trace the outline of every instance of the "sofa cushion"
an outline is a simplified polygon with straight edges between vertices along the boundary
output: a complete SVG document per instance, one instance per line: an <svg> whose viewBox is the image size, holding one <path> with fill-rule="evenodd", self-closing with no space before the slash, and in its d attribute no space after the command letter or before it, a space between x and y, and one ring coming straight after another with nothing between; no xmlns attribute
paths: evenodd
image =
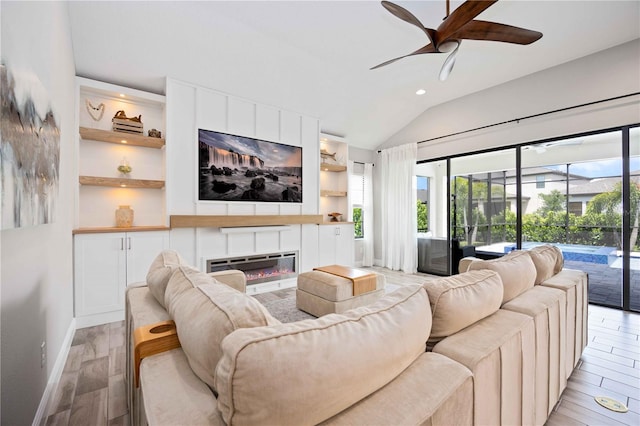
<svg viewBox="0 0 640 426"><path fill-rule="evenodd" d="M264 327L237 330L226 337L222 344L224 354L217 367L215 381L218 394L218 406L227 424L317 424L337 414L381 388L398 376L424 352L431 325L431 313L426 292L420 285L404 286L387 295L372 305L354 309L342 314L331 314L317 319Z"/></svg>
<svg viewBox="0 0 640 426"><path fill-rule="evenodd" d="M444 278L428 281L423 285L427 292L429 297L433 318L431 334L429 340L440 339L455 333L485 317L489 316L501 307L503 296L503 285L498 273L490 270L477 270Z"/></svg>
<svg viewBox="0 0 640 426"><path fill-rule="evenodd" d="M441 354L464 365L471 370L474 376L474 393L473 397L474 417L473 425L534 425L535 405L535 362L536 354L534 322L531 317L515 312L500 309L493 314L441 341L434 347L433 352Z"/></svg>
<svg viewBox="0 0 640 426"><path fill-rule="evenodd" d="M536 354L535 359L535 412L536 424L544 424L566 386L567 378L565 370L566 360L566 296L564 291L548 287L538 285L503 305L501 309L517 312L532 317L534 321Z"/></svg>
<svg viewBox="0 0 640 426"><path fill-rule="evenodd" d="M503 284L504 290L502 303L506 303L533 286L536 279L536 269L530 255L527 251L513 251L503 256L496 259L486 261L482 260L473 261L469 266L469 271L485 269L493 270L499 274Z"/></svg>
<svg viewBox="0 0 640 426"><path fill-rule="evenodd" d="M558 247L551 245L541 245L530 249L529 253L536 269L537 274L535 284L538 285L561 271L565 262L561 251Z"/></svg>
<svg viewBox="0 0 640 426"><path fill-rule="evenodd" d="M156 257L150 266L148 273L146 277L147 284L151 293L162 306L165 307L164 300L164 294L169 280L175 269L180 266L188 266L184 259L175 250L164 250Z"/></svg>
<svg viewBox="0 0 640 426"><path fill-rule="evenodd" d="M239 328L279 324L278 320L272 317L264 307L253 298L226 285L214 282L205 274L190 268L178 267L170 279L166 289L165 302L168 311L175 322L180 342L191 367L196 375L214 390L215 368L222 355L221 342L229 333Z"/></svg>
<svg viewBox="0 0 640 426"><path fill-rule="evenodd" d="M320 426L349 425L473 425L473 405L469 402L473 400L473 378L471 372L461 364L439 354L428 352L423 354L396 378L387 385L333 417L320 424Z"/></svg>
<svg viewBox="0 0 640 426"><path fill-rule="evenodd" d="M216 399L214 395L204 382L194 375L182 350L178 348L160 353L143 359L140 367L140 380L146 421L142 420L139 424L160 425L200 425L223 426L224 423L217 408Z"/></svg>

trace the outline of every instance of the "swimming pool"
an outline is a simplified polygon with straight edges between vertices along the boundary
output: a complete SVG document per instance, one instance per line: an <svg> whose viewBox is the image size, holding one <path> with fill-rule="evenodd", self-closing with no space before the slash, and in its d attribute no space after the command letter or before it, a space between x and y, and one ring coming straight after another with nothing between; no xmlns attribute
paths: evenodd
<svg viewBox="0 0 640 426"><path fill-rule="evenodd" d="M608 265L615 260L616 248L612 247L599 247L570 244L552 244L561 250L565 260L569 260ZM528 249L548 243L532 242L525 242L523 245L523 249ZM504 247L504 253L508 253L516 248L516 244L511 244Z"/></svg>

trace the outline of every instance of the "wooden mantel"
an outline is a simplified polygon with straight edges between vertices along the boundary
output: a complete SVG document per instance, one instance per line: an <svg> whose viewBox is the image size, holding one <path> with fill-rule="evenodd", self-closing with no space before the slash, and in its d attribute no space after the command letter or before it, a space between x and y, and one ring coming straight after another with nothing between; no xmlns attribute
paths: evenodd
<svg viewBox="0 0 640 426"><path fill-rule="evenodd" d="M288 225L299 224L322 224L323 220L322 215L170 215L170 228L177 228L206 227L236 227L259 226Z"/></svg>

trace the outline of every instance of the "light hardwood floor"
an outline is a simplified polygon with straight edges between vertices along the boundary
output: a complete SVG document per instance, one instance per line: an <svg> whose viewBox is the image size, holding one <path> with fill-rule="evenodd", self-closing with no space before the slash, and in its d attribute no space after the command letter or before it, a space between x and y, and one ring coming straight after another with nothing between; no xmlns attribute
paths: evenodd
<svg viewBox="0 0 640 426"><path fill-rule="evenodd" d="M580 362L570 378L566 389L547 422L548 426L587 425L640 425L640 315L589 305L589 343L583 354ZM127 407L124 382L124 322L118 322L76 331L62 377L46 420L46 425L128 425ZM379 268L372 268L386 275L388 284L401 285L409 282L418 283L435 278L426 274L408 275ZM594 400L594 396L610 396L628 405L629 412L623 414L610 411L598 405Z"/></svg>
<svg viewBox="0 0 640 426"><path fill-rule="evenodd" d="M560 399L546 425L640 425L640 315L602 307L589 305L589 342ZM617 413L603 408L594 401L594 396L609 396L625 404L630 410L626 413Z"/></svg>
<svg viewBox="0 0 640 426"><path fill-rule="evenodd" d="M76 331L63 372L46 420L46 425L81 425L85 426L110 425L128 425L128 411L124 378L125 356L125 332L124 321L80 329Z"/></svg>

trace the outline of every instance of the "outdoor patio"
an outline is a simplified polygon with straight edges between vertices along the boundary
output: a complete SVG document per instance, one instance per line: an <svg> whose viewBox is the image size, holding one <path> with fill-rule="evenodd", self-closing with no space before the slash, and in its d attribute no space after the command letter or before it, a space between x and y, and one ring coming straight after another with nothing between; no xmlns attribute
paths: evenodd
<svg viewBox="0 0 640 426"><path fill-rule="evenodd" d="M622 303L622 270L619 262L615 262L610 265L570 260L565 260L565 267L572 269L581 270L587 272L589 276L589 303L619 307ZM631 287L630 308L636 311L640 311L640 259L631 258Z"/></svg>
<svg viewBox="0 0 640 426"><path fill-rule="evenodd" d="M599 247L565 244L555 244L563 251L565 267L586 272L589 276L589 303L613 307L622 307L622 259L619 251L612 247ZM630 264L631 276L631 289L630 306L631 310L640 311L640 252L632 252ZM477 247L478 251L502 254L507 253L515 248L515 244L511 242L502 242L489 245ZM544 243L532 242L523 243L523 248L527 249Z"/></svg>

